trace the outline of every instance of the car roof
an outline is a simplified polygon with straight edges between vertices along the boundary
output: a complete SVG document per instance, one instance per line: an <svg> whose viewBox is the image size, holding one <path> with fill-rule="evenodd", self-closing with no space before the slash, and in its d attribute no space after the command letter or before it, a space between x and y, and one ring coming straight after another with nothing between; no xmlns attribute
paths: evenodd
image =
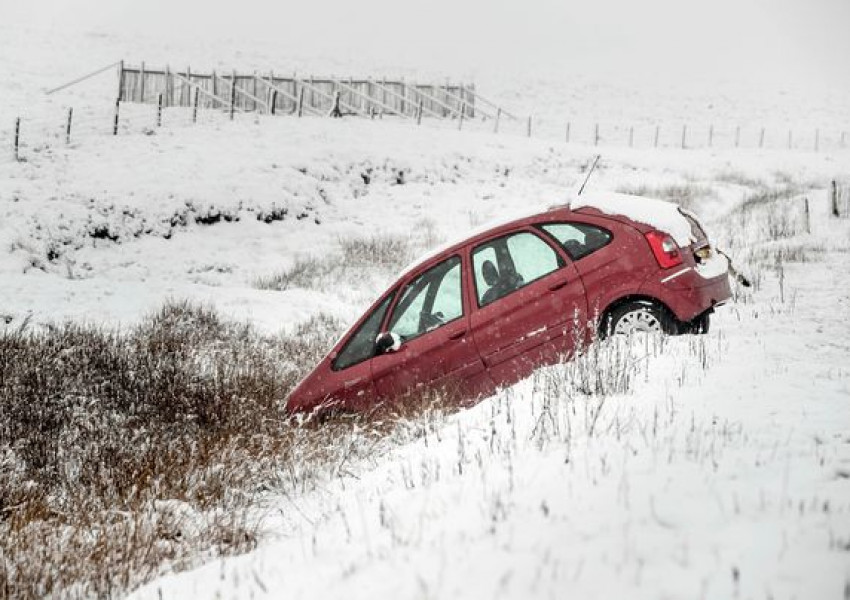
<svg viewBox="0 0 850 600"><path fill-rule="evenodd" d="M606 191L593 191L570 199L567 203L552 206L547 210L516 214L483 224L462 237L443 244L416 259L400 272L399 277L405 277L443 254L448 254L468 244L477 242L502 232L532 224L544 218L564 219L576 216L587 216L600 218L635 227L642 231L657 229L672 234L681 247L686 247L692 240L691 227L676 203L660 199Z"/></svg>

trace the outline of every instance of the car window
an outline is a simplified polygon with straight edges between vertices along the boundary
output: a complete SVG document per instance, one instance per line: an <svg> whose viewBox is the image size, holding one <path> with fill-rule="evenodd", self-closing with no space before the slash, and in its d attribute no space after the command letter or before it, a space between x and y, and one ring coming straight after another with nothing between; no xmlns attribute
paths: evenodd
<svg viewBox="0 0 850 600"><path fill-rule="evenodd" d="M539 226L545 231L555 238L573 260L578 260L586 256L608 244L612 238L612 234L606 230L596 226L580 223L552 223Z"/></svg>
<svg viewBox="0 0 850 600"><path fill-rule="evenodd" d="M484 306L517 290L563 266L562 260L550 245L536 235L529 232L521 232L489 241L473 250L473 266L479 306Z"/></svg>
<svg viewBox="0 0 850 600"><path fill-rule="evenodd" d="M461 262L459 256L454 256L427 271L409 283L402 292L389 323L389 331L396 334L404 341L410 340L460 317L463 313L461 289Z"/></svg>
<svg viewBox="0 0 850 600"><path fill-rule="evenodd" d="M375 348L375 342L378 335L381 323L393 297L391 293L372 313L361 325L348 341L333 362L332 367L335 371L347 368L373 357Z"/></svg>

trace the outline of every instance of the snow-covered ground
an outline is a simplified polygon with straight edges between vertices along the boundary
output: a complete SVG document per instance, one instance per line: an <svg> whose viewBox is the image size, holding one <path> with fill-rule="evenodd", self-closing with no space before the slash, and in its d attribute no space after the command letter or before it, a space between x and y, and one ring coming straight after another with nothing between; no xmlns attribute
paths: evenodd
<svg viewBox="0 0 850 600"><path fill-rule="evenodd" d="M420 441L346 467L344 474L301 496L266 499L265 541L256 552L155 581L138 592L136 598L277 597L550 597L569 592L577 597L839 598L848 580L850 453L847 367L850 288L845 262L850 243L848 221L828 218L827 183L843 166L847 155L744 151L607 150L589 189L683 189L714 235L757 272L757 290L717 313L711 334L628 349L604 346L600 355L540 374L464 413L422 425ZM36 323L68 318L129 325L170 297L199 299L234 317L276 332L321 311L351 322L392 274L364 267L349 280L275 291L255 289L255 281L292 265L299 255L334 259L343 241L379 235L401 236L421 250L503 215L565 201L584 176L593 148L401 125L304 119L214 123L57 149L3 169L0 311L17 323L29 315ZM810 198L812 231L772 242L757 227L770 211L800 215L800 194L747 219L737 212L746 196L790 182ZM815 249L813 262L772 264L755 251L778 243ZM576 383L594 373L621 383L595 393ZM287 208L279 222L257 218Z"/></svg>
<svg viewBox="0 0 850 600"><path fill-rule="evenodd" d="M850 220L829 217L829 181L848 181L850 153L834 142L849 119L841 89L812 98L805 89L771 96L757 85L683 90L626 80L594 81L587 75L480 73L479 87L518 112L535 113L550 137L491 132L378 121L238 117L234 122L208 113L193 127L187 112L168 110L163 128L154 128L150 107L128 107L120 136L109 136L110 76L46 99L43 90L121 57L210 67L275 68L268 48L228 53L232 45L152 44L143 37L66 34L5 26L0 64L15 65L15 75L0 86L0 327L70 319L128 327L170 298L199 300L236 320L248 320L267 332L287 331L320 312L350 323L393 276L396 264L355 263L276 291L260 284L306 260L334 266L352 240L400 239L409 252L421 252L493 219L566 201L598 151L604 156L588 188L681 198L700 215L710 232L756 285L736 292L736 302L717 311L708 336L603 345L578 361L544 371L462 413L410 424L416 440L347 465L313 488L292 496L266 495L257 523L265 534L257 551L154 580L133 598L373 597L846 598L850 587L850 274ZM585 123L717 122L721 149L624 148L625 129L599 146L562 142L560 131L573 114ZM819 127L831 144L814 153L810 139L795 150L728 147L733 125L810 132ZM31 117L51 143L25 143L25 162L11 162L6 145L11 121L18 114ZM81 117L81 133L67 147L61 137L62 116L70 104ZM374 69L350 59L298 65L324 73Z"/></svg>

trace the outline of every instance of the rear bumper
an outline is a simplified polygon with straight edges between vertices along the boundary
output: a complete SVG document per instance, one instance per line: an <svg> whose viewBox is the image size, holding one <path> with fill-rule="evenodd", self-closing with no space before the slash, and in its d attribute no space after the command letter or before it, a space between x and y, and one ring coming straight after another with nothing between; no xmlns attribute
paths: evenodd
<svg viewBox="0 0 850 600"><path fill-rule="evenodd" d="M654 274L644 282L640 293L657 298L665 304L681 322L690 322L706 312L728 301L731 297L731 291L728 270L707 279L695 266L683 266Z"/></svg>

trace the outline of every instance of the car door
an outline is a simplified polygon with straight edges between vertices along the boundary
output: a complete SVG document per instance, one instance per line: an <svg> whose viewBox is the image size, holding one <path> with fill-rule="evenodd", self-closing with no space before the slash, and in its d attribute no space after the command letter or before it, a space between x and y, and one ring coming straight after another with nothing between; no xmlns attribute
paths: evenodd
<svg viewBox="0 0 850 600"><path fill-rule="evenodd" d="M469 311L464 296L463 262L460 255L454 255L413 276L402 288L385 326L384 331L397 335L401 342L398 348L372 358L372 373L377 395L380 399L391 400L424 386L445 386L452 392L465 396L478 391L476 385L486 373L469 330Z"/></svg>
<svg viewBox="0 0 850 600"><path fill-rule="evenodd" d="M485 366L497 385L507 385L531 373L537 366L553 362L573 352L577 342L585 333L580 329L586 322L587 304L583 285L575 268L563 252L548 241L538 232L528 227L478 244L471 249L472 276L475 290L472 300L478 305L469 318L473 336Z"/></svg>
<svg viewBox="0 0 850 600"><path fill-rule="evenodd" d="M357 325L341 347L338 352L332 352L320 367L298 386L307 404L335 406L348 410L364 410L372 406L376 400L371 361L374 354L375 340L394 296L389 292Z"/></svg>

